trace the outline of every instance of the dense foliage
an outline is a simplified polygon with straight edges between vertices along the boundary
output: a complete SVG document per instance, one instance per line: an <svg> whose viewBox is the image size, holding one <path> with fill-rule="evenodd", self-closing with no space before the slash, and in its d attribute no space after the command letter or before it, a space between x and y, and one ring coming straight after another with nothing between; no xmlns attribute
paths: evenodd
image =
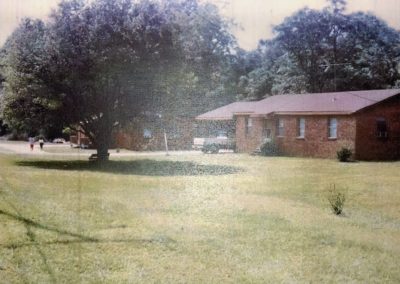
<svg viewBox="0 0 400 284"><path fill-rule="evenodd" d="M353 154L351 149L344 147L343 147L338 151L337 152L337 159L341 162L349 162L352 157Z"/></svg>
<svg viewBox="0 0 400 284"><path fill-rule="evenodd" d="M252 71L241 78L239 84L242 88L242 96L248 99L258 99L269 94L316 92L391 88L398 85L400 77L398 70L398 65L400 53L400 37L398 32L391 28L384 22L372 14L359 12L350 14L344 14L346 2L342 0L331 0L329 6L321 11L305 8L286 18L282 23L275 27L275 37L267 41L260 41L259 47L257 51L262 59L261 65L256 65Z"/></svg>
<svg viewBox="0 0 400 284"><path fill-rule="evenodd" d="M266 156L277 156L281 153L279 153L279 149L277 145L274 141L266 141L261 145L260 150L261 155Z"/></svg>
<svg viewBox="0 0 400 284"><path fill-rule="evenodd" d="M13 127L36 132L44 126L63 125L82 129L95 145L99 157L106 157L113 128L122 125L136 114L148 111L155 113L169 112L178 115L184 112L188 115L204 110L203 103L217 101L209 99L211 91L220 87L221 75L229 60L230 49L234 47L234 40L227 30L227 26L214 6L207 4L199 4L196 0L174 1L147 1L133 2L129 0L100 0L89 2L78 0L62 1L47 23L37 20L25 19L9 39L4 48L6 54L3 59L5 63L6 93L4 100L4 116Z"/></svg>
<svg viewBox="0 0 400 284"><path fill-rule="evenodd" d="M253 100L274 94L391 88L400 85L399 65L400 45L400 34L374 15L360 12L349 14L345 13L346 0L329 0L329 6L322 10L301 9L275 27L275 37L269 40L261 40L257 49L249 52L237 48L234 37L229 31L229 22L220 16L215 6L196 0L177 0L165 1L97 0L88 2L83 0L63 0L46 23L40 20L24 19L7 41L0 53L0 80L4 80L4 96L0 93L1 117L12 129L34 134L60 133L64 127L82 129L93 141L101 157L106 155L113 129L122 126L138 114L150 112L154 115L171 116L193 116L238 99Z"/></svg>

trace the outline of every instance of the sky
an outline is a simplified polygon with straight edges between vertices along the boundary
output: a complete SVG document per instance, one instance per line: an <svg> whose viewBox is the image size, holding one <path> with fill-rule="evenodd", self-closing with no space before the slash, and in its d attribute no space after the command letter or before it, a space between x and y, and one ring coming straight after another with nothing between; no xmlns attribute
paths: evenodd
<svg viewBox="0 0 400 284"><path fill-rule="evenodd" d="M273 37L272 27L281 23L284 19L305 6L316 9L321 9L327 5L327 0L208 0L220 7L221 14L226 17L233 19L237 25L232 31L238 41L239 46L247 50L251 50L257 47L259 39L268 39ZM51 10L56 7L59 0L0 0L0 46L4 43L6 39L17 26L20 20L25 17L29 17L45 19ZM383 19L393 28L400 29L400 0L348 0L347 12L362 11L367 12L371 12Z"/></svg>

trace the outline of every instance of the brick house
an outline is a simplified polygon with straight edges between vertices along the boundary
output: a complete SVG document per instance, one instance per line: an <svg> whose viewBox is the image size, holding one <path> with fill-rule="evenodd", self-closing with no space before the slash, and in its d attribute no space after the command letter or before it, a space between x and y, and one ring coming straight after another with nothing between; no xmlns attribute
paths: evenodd
<svg viewBox="0 0 400 284"><path fill-rule="evenodd" d="M299 156L329 158L336 158L336 152L342 147L352 148L356 160L391 160L400 159L400 89L395 89L382 90L356 91L327 93L292 95L278 95L254 102L236 102L211 111L196 117L197 120L205 120L234 121L237 152L251 152L255 150L266 141L270 140L275 142L282 154L290 156Z"/></svg>

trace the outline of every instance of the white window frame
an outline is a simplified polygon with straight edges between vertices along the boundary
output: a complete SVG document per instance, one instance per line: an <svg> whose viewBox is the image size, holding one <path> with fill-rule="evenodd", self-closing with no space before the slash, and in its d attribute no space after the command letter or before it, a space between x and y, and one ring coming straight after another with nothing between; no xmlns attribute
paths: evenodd
<svg viewBox="0 0 400 284"><path fill-rule="evenodd" d="M337 133L338 121L336 117L333 117L328 119L328 138L331 139L337 139Z"/></svg>
<svg viewBox="0 0 400 284"><path fill-rule="evenodd" d="M249 134L251 129L253 125L252 118L248 116L246 116L245 121L245 129L246 135Z"/></svg>
<svg viewBox="0 0 400 284"><path fill-rule="evenodd" d="M251 117L249 117L247 121L247 125L249 129L250 128L253 126L253 122Z"/></svg>
<svg viewBox="0 0 400 284"><path fill-rule="evenodd" d="M284 128L284 122L283 118L278 118L277 123L277 131L278 137L284 137L285 133Z"/></svg>
<svg viewBox="0 0 400 284"><path fill-rule="evenodd" d="M305 126L306 122L304 117L300 117L299 119L298 117L298 137L296 138L305 138Z"/></svg>
<svg viewBox="0 0 400 284"><path fill-rule="evenodd" d="M380 117L376 119L376 136L379 138L387 138L388 136L388 124L386 118ZM385 129L384 131L380 128L384 128Z"/></svg>

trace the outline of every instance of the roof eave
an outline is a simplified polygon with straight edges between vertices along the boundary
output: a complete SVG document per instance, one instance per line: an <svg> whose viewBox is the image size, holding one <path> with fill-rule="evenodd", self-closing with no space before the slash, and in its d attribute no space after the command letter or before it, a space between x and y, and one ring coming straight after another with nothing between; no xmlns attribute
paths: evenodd
<svg viewBox="0 0 400 284"><path fill-rule="evenodd" d="M277 115L305 115L309 116L316 115L350 115L354 113L353 111L310 111L291 111L289 112L275 112L272 114Z"/></svg>
<svg viewBox="0 0 400 284"><path fill-rule="evenodd" d="M224 121L231 120L234 118L232 117L196 117L195 120L212 121Z"/></svg>
<svg viewBox="0 0 400 284"><path fill-rule="evenodd" d="M400 93L397 93L384 99L380 101L378 101L372 104L361 108L353 112L356 114L360 113L361 112L365 111L372 107L377 106L375 105L380 104L388 101L398 96L400 96Z"/></svg>
<svg viewBox="0 0 400 284"><path fill-rule="evenodd" d="M233 112L233 115L251 115L255 112L245 111L247 112Z"/></svg>

